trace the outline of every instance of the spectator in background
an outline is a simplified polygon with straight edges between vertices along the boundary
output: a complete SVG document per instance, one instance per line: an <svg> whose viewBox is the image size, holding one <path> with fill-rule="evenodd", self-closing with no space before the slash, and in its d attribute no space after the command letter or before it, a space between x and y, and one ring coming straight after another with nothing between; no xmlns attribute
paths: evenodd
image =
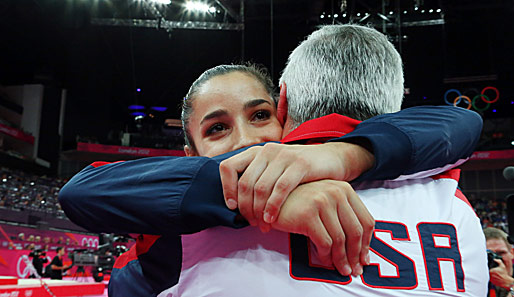
<svg viewBox="0 0 514 297"><path fill-rule="evenodd" d="M39 176L18 170L0 167L0 206L20 210L31 210L48 212L56 214L60 217L64 215L58 204L57 201L57 194L65 181L57 178L43 176Z"/></svg>
<svg viewBox="0 0 514 297"><path fill-rule="evenodd" d="M493 260L499 265L489 270L490 277L490 281L495 287L491 289L495 292L496 297L512 297L514 290L513 265L514 255L514 251L511 244L509 243L507 234L500 229L489 227L484 230L486 241L486 245L487 249L495 253L499 256L501 256L501 260L497 259Z"/></svg>
<svg viewBox="0 0 514 297"><path fill-rule="evenodd" d="M25 240L25 234L23 233L19 233L18 236L18 240L23 241Z"/></svg>
<svg viewBox="0 0 514 297"><path fill-rule="evenodd" d="M51 263L49 264L51 269L51 273L50 275L51 279L57 279L61 280L63 272L70 268L72 266L67 265L63 265L63 257L65 253L64 248L59 246L56 250L57 254L53 259Z"/></svg>
<svg viewBox="0 0 514 297"><path fill-rule="evenodd" d="M475 195L471 194L471 199L469 199L481 221L483 229L490 227L498 228L506 232L508 231L507 220L507 210L506 203L505 199L498 199L494 197L486 196L479 197L475 197Z"/></svg>
<svg viewBox="0 0 514 297"><path fill-rule="evenodd" d="M41 242L41 238L38 234L36 237L35 235L35 242L37 243Z"/></svg>

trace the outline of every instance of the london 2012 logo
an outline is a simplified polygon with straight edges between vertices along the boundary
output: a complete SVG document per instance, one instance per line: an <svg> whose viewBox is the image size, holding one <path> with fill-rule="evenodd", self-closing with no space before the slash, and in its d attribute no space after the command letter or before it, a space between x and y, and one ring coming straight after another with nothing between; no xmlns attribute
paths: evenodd
<svg viewBox="0 0 514 297"><path fill-rule="evenodd" d="M33 269L32 263L30 261L27 255L21 255L17 262L17 273L18 277L22 278L26 278L30 273Z"/></svg>

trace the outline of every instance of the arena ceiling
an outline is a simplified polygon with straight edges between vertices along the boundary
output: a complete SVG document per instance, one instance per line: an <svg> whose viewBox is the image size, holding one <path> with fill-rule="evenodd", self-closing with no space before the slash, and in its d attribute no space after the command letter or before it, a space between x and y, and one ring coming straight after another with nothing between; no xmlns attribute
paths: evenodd
<svg viewBox="0 0 514 297"><path fill-rule="evenodd" d="M0 4L0 35L2 39L0 50L0 85L39 83L68 90L66 136L72 144L76 134L106 136L108 126L122 129L130 119L127 107L133 104L168 107L170 117L178 118L178 106L189 85L203 70L218 64L248 60L268 66L276 82L289 53L301 40L318 26L324 24L352 22L371 25L388 34L402 54L408 91L405 100L405 106L425 104L444 104L443 95L448 88L482 88L490 84L501 90L502 98L496 105L496 113L490 109L482 114L487 118L512 116L514 95L512 84L514 80L514 2L510 0L290 0L202 0L206 11L202 13L186 10L184 0L1 0Z"/></svg>

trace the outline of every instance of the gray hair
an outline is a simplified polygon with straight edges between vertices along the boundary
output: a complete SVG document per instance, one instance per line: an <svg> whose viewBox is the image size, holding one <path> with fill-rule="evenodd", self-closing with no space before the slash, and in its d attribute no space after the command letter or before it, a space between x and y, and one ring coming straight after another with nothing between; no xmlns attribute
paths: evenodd
<svg viewBox="0 0 514 297"><path fill-rule="evenodd" d="M385 35L371 28L355 25L327 25L314 32L292 52L280 79L280 83L287 83L288 114L292 121L295 128L305 121L327 115L332 113L336 113L360 120L364 120L381 114L400 111L404 90L403 85L404 81L401 57Z"/></svg>
<svg viewBox="0 0 514 297"><path fill-rule="evenodd" d="M193 82L187 94L183 100L182 105L181 120L184 133L185 142L193 151L197 151L189 131L189 123L191 115L193 112L193 103L195 99L195 95L204 84L211 79L217 76L228 74L234 72L238 72L246 74L256 79L263 87L276 104L277 98L273 83L266 69L262 66L251 63L245 63L247 64L219 65L205 71Z"/></svg>

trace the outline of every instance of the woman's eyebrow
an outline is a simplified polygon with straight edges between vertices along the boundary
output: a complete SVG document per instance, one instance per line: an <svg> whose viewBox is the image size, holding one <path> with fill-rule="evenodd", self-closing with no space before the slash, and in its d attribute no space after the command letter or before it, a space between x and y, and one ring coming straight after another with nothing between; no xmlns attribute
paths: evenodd
<svg viewBox="0 0 514 297"><path fill-rule="evenodd" d="M204 116L200 123L200 125L204 123L204 122L213 118L215 118L227 115L228 114L226 110L223 110L219 109L221 110L216 110Z"/></svg>
<svg viewBox="0 0 514 297"><path fill-rule="evenodd" d="M273 105L267 100L263 99L252 99L254 100L249 100L249 101L245 103L243 108L244 110L260 105L265 103L269 105Z"/></svg>

